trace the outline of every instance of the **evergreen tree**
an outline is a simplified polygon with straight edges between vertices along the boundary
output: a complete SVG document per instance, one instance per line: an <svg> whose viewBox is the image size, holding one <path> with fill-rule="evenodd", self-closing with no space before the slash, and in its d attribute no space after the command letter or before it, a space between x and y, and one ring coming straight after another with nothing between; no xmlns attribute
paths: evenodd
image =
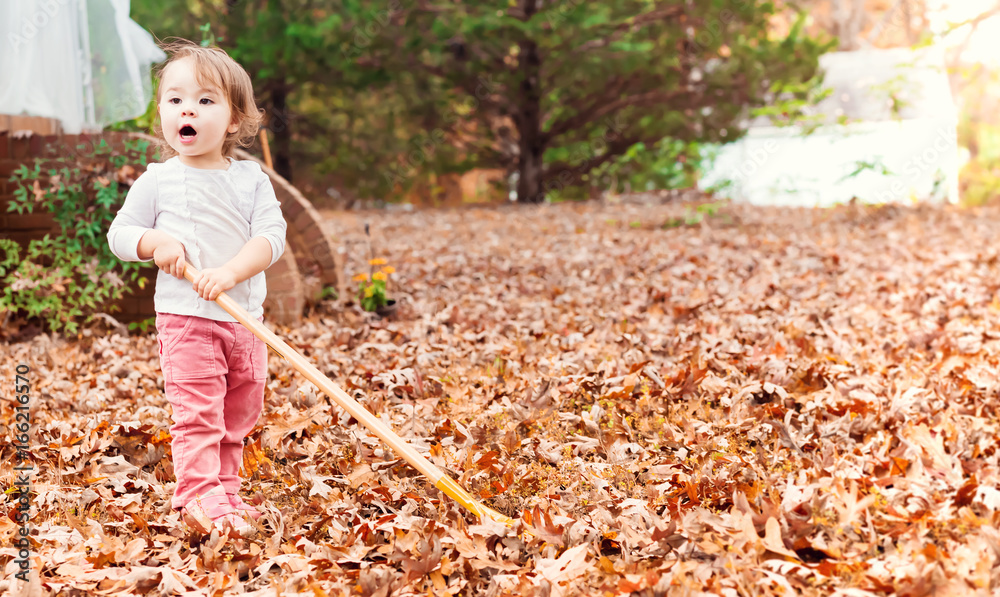
<svg viewBox="0 0 1000 597"><path fill-rule="evenodd" d="M806 83L814 77L819 55L830 47L804 35L798 25L783 39L771 38L770 20L777 10L773 2L756 0L716 0L695 3L684 0L608 0L597 3L578 0L428 1L402 4L382 32L382 44L370 44L368 65L393 72L423 73L449 94L458 94L451 102L428 96L412 98L431 112L464 96L469 108L466 117L478 122L474 130L490 142L467 145L468 161L484 167L505 167L518 173L517 198L524 202L540 202L548 190L580 184L587 174L641 142L650 147L665 138L711 143L737 138L751 108L789 99L778 92L794 89L800 97L809 92ZM448 123L448 113L437 113L427 121Z"/></svg>

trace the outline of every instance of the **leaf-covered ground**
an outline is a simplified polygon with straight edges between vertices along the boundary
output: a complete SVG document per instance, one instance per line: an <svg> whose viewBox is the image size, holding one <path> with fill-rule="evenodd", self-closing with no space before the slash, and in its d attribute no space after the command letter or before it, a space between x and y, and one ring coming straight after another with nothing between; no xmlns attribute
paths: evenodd
<svg viewBox="0 0 1000 597"><path fill-rule="evenodd" d="M476 520L444 496L272 353L264 414L247 447L245 494L263 502L262 535L248 541L193 536L170 510L169 416L152 335L128 338L97 330L72 343L43 336L3 346L2 420L11 435L14 364L31 366L34 423L33 566L41 575L25 594L358 595L832 595L986 594L1000 586L997 363L1000 352L1000 254L996 241L997 210L844 207L829 211L728 207L696 224L688 207L656 201L455 211L367 212L330 219L330 231L348 250L348 276L368 268L362 222L371 222L374 252L395 267L389 292L402 303L394 319L381 320L352 306L320 305L300 328L275 330L464 486L518 521L513 529ZM15 589L13 500L8 492L0 526L0 592ZM13 485L14 448L1 442L4 489Z"/></svg>

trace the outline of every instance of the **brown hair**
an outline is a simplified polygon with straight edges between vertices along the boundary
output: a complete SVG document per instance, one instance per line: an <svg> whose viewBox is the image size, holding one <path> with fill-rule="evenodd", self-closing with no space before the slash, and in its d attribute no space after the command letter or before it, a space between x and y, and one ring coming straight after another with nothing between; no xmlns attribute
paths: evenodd
<svg viewBox="0 0 1000 597"><path fill-rule="evenodd" d="M252 82L246 71L223 50L217 47L203 47L186 40L174 39L160 46L170 56L156 71L161 80L167 68L176 61L189 57L194 59L196 76L200 84L205 85L210 83L218 87L229 102L233 120L240 125L236 133L228 133L222 147L222 156L232 157L236 146L248 147L253 143L263 119L263 111L257 108L255 101ZM171 158L178 153L167 144L162 129L158 110L154 126L154 131L160 142L160 151L163 158ZM157 106L161 101L162 88L158 86L156 97Z"/></svg>

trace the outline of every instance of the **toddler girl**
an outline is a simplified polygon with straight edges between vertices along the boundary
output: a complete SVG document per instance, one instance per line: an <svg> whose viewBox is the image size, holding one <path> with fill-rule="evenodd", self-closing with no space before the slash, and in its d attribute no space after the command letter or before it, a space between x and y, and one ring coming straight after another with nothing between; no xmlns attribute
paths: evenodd
<svg viewBox="0 0 1000 597"><path fill-rule="evenodd" d="M243 440L253 428L262 409L267 363L267 347L213 301L223 291L260 321L266 291L264 273L284 252L286 225L268 176L253 161L236 161L231 157L236 144L246 145L254 139L261 120L248 74L220 48L205 48L186 42L170 46L157 93L159 128L165 162L151 165L135 182L109 230L108 241L114 254L125 261L154 261L158 268L154 299L160 358L166 394L173 410L172 455L177 483L171 503L189 525L210 529L213 525L230 534L247 537L254 529L244 516L259 518L262 513L239 498ZM193 285L183 279L185 261L201 271Z"/></svg>

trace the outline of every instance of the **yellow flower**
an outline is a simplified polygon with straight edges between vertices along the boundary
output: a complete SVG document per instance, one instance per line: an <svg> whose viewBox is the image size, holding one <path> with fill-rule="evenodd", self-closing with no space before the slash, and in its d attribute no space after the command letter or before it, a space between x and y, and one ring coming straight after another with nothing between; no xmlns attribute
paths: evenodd
<svg viewBox="0 0 1000 597"><path fill-rule="evenodd" d="M370 266L371 265L382 265L387 263L387 261L383 258L374 258L369 261Z"/></svg>
<svg viewBox="0 0 1000 597"><path fill-rule="evenodd" d="M367 274L359 273L353 277L353 281L359 282L363 282L368 280Z"/></svg>
<svg viewBox="0 0 1000 597"><path fill-rule="evenodd" d="M391 274L395 272L396 271L394 267L392 266L387 266L381 269L386 274Z"/></svg>
<svg viewBox="0 0 1000 597"><path fill-rule="evenodd" d="M375 290L374 286L369 286L367 288L366 286L364 293L366 298L367 297L372 297L375 291Z"/></svg>
<svg viewBox="0 0 1000 597"><path fill-rule="evenodd" d="M372 277L375 280L387 281L387 275L382 271L378 271L380 272L375 272Z"/></svg>

